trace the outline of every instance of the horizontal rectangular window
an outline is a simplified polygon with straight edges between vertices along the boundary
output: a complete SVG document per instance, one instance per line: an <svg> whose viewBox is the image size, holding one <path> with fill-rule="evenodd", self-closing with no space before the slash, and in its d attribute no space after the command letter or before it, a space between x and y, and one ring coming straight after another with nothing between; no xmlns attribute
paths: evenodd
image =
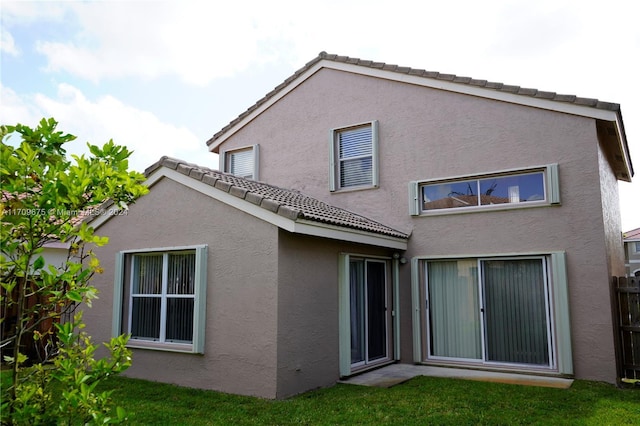
<svg viewBox="0 0 640 426"><path fill-rule="evenodd" d="M448 210L461 210L473 208L479 209L493 207L516 207L559 203L559 191L557 175L557 164L528 170L502 172L484 175L418 182L411 182L409 188L411 214L415 215L428 212Z"/></svg>

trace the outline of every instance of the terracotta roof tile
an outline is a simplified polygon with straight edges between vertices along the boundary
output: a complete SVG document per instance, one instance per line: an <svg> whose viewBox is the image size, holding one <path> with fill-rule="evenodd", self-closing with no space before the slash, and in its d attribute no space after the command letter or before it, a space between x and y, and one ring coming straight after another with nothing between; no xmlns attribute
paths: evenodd
<svg viewBox="0 0 640 426"><path fill-rule="evenodd" d="M628 240L633 240L640 239L640 228L637 228L623 233L623 237L625 240L630 239Z"/></svg>
<svg viewBox="0 0 640 426"><path fill-rule="evenodd" d="M407 239L409 235L362 216L340 208L332 206L294 190L288 190L264 183L246 179L165 156L144 171L147 177L161 167L166 167L209 185L275 213L292 220L303 219L403 239Z"/></svg>

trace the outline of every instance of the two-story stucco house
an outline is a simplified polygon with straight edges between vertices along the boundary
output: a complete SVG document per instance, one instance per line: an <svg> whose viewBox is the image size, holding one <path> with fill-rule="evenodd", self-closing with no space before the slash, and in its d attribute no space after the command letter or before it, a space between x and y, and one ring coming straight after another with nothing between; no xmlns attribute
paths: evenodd
<svg viewBox="0 0 640 426"><path fill-rule="evenodd" d="M96 250L107 272L93 281L101 291L101 302L85 313L93 337L106 340L111 334L130 333L135 362L127 374L148 379L275 399L335 383L338 379L394 362L472 368L615 382L616 376L609 283L611 275L624 275L617 180L630 181L633 174L620 108L616 104L322 53L208 140L207 146L220 157L220 171L164 157L146 171L151 189L125 216L99 217L93 222L98 234L110 236L110 244Z"/></svg>
<svg viewBox="0 0 640 426"><path fill-rule="evenodd" d="M636 228L623 234L623 238L625 255L626 276L640 276L640 228Z"/></svg>

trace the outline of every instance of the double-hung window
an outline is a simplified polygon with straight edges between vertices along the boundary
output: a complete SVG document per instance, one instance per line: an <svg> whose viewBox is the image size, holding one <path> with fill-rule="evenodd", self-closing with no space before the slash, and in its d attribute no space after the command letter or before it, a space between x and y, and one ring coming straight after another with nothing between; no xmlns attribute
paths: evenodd
<svg viewBox="0 0 640 426"><path fill-rule="evenodd" d="M235 150L232 150L221 153L220 158L220 169L225 172L241 177L254 180L259 180L259 145L255 145Z"/></svg>
<svg viewBox="0 0 640 426"><path fill-rule="evenodd" d="M409 183L410 209L412 215L451 212L468 211L472 209L488 209L522 207L556 204L560 203L558 176L558 167L557 164L532 168L491 173L483 175L468 176Z"/></svg>
<svg viewBox="0 0 640 426"><path fill-rule="evenodd" d="M330 191L345 189L378 187L378 121L373 121L367 123L331 130L330 135Z"/></svg>
<svg viewBox="0 0 640 426"><path fill-rule="evenodd" d="M127 333L131 335L129 342L130 346L200 353L203 352L206 287L206 246L142 252L121 252L117 257L113 335Z"/></svg>

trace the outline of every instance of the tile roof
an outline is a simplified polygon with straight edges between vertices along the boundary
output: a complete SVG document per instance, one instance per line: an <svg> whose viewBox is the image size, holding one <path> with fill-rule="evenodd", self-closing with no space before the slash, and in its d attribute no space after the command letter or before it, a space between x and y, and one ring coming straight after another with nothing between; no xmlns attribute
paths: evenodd
<svg viewBox="0 0 640 426"><path fill-rule="evenodd" d="M636 229L631 230L623 233L623 239L628 240L633 240L640 239L640 228L636 228Z"/></svg>
<svg viewBox="0 0 640 426"><path fill-rule="evenodd" d="M332 206L294 190L288 190L264 183L251 180L203 167L165 156L145 170L145 176L149 176L160 167L165 167L171 169L249 202L294 221L298 219L305 219L310 221L328 224L407 240L408 235L372 220L346 210Z"/></svg>
<svg viewBox="0 0 640 426"><path fill-rule="evenodd" d="M562 94L500 83L460 76L389 64L327 53L323 51L315 58L309 62L249 108L211 137L207 142L208 147L228 130L249 115L292 82L319 62L324 60L361 66L431 79L440 80L523 96L596 108L620 113L620 105L616 103L604 102L597 99L580 97L573 95Z"/></svg>

